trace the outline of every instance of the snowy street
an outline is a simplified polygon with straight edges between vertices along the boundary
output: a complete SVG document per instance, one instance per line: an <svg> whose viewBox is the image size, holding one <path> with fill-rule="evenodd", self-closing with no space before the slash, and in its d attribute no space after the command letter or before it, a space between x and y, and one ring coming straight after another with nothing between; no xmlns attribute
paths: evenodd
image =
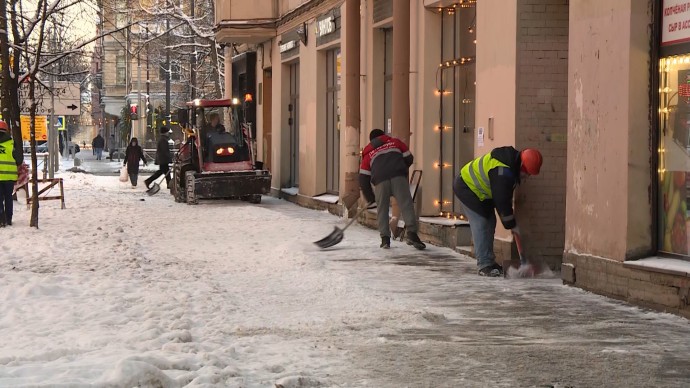
<svg viewBox="0 0 690 388"><path fill-rule="evenodd" d="M322 252L312 244L346 222L328 213L306 209L276 198L264 197L260 206L238 201L203 201L195 207L176 203L164 188L152 198L145 195L142 175L136 190L114 177L64 172L67 210L59 210L59 201L41 202L39 230L28 227L29 210L15 203L15 225L0 230L0 387L159 387L206 386L229 387L623 387L642 386L669 387L690 386L690 324L683 318L640 309L561 284L560 279L491 279L477 277L474 261L449 249L432 246L420 252L396 240L390 250L380 250L378 232L356 224L347 230L341 244Z"/></svg>

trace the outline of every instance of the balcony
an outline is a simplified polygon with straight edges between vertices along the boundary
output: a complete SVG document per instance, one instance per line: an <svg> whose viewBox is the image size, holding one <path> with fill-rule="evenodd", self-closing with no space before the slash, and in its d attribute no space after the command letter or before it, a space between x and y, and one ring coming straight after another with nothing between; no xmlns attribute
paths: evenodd
<svg viewBox="0 0 690 388"><path fill-rule="evenodd" d="M216 37L219 42L224 43L259 43L276 36L276 22L279 17L279 0L255 0L251 1L243 0L215 0L216 12Z"/></svg>

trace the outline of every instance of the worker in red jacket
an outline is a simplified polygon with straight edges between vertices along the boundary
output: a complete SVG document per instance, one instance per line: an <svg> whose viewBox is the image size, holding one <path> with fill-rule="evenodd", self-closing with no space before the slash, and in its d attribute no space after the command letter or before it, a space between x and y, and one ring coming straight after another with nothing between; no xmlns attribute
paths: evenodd
<svg viewBox="0 0 690 388"><path fill-rule="evenodd" d="M407 244L421 250L427 248L418 235L418 222L409 188L408 177L409 168L413 162L413 157L408 148L401 140L388 136L380 129L373 129L370 134L370 142L363 150L359 174L360 187L366 200L370 205L376 202L378 210L377 218L381 241L380 247L386 249L390 248L389 204L391 195L395 198L401 211L407 232L406 237Z"/></svg>

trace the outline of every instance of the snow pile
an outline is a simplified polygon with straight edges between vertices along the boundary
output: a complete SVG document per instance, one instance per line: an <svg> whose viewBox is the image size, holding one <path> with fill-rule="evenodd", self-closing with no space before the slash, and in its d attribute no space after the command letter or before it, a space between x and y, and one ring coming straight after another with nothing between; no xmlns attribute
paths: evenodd
<svg viewBox="0 0 690 388"><path fill-rule="evenodd" d="M29 211L19 204L15 211L15 226L2 230L0 280L0 386L50 386L56 384L110 386L175 386L215 384L222 386L327 386L338 385L327 377L348 364L337 347L341 337L355 330L378 332L394 328L429 325L424 310L416 310L396 298L379 294L345 275L328 270L323 260L350 256L352 252L320 252L310 243L337 222L336 217L304 209L270 197L259 206L237 201L211 201L195 206L174 203L163 187L158 196L146 197L143 186L133 190L113 177L63 173L67 209L60 210L58 201L41 202L39 229L28 228ZM374 232L353 226L342 246L373 237Z"/></svg>

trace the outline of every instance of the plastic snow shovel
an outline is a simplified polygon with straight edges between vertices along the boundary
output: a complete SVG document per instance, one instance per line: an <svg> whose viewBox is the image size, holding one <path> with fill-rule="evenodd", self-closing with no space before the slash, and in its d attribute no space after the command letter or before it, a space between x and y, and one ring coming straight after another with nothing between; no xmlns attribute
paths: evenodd
<svg viewBox="0 0 690 388"><path fill-rule="evenodd" d="M356 215L347 223L345 227L341 229L336 226L333 231L329 235L322 239L313 243L323 249L331 247L341 242L344 236L344 232L360 215L367 207L365 206L358 210Z"/></svg>
<svg viewBox="0 0 690 388"><path fill-rule="evenodd" d="M147 189L146 193L150 196L154 195L160 191L160 184L165 177L165 173L158 182L154 182L150 188L148 189Z"/></svg>

